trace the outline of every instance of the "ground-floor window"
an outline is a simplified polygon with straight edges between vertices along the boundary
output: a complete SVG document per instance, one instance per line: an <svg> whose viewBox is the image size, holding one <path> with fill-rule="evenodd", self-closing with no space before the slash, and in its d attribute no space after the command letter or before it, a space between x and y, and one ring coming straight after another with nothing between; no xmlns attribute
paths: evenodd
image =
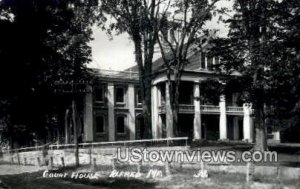
<svg viewBox="0 0 300 189"><path fill-rule="evenodd" d="M104 115L97 115L96 118L96 133L105 133L105 119Z"/></svg>
<svg viewBox="0 0 300 189"><path fill-rule="evenodd" d="M117 115L116 123L117 129L117 133L120 134L125 134L126 120L126 116L124 115L119 115L118 117Z"/></svg>

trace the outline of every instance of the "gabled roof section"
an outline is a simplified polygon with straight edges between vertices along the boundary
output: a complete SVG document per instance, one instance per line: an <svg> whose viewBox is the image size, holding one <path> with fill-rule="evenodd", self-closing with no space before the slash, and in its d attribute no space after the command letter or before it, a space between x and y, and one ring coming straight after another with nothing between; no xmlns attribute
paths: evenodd
<svg viewBox="0 0 300 189"><path fill-rule="evenodd" d="M191 51L188 56L188 61L190 62L186 65L185 66L185 70L200 70L201 68L201 52L205 52L203 53L209 52L209 51L212 46L209 42L210 41L209 37L203 36L201 40L202 40L202 46L200 47L195 46L190 48L190 52ZM166 67L162 58L161 56L160 58L159 58L153 62L152 67L153 73L160 71L166 68ZM125 70L125 71L129 71L138 72L138 66L136 65ZM168 53L167 56L169 55L170 57L170 53Z"/></svg>
<svg viewBox="0 0 300 189"><path fill-rule="evenodd" d="M92 74L98 78L99 79L106 81L127 81L138 82L139 80L139 74L138 72L130 71L118 71L114 70L96 69L92 69Z"/></svg>

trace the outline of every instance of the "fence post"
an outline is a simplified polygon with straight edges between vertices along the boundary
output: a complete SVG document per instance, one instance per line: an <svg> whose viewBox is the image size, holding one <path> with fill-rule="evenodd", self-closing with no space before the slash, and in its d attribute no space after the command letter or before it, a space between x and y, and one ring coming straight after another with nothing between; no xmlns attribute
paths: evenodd
<svg viewBox="0 0 300 189"><path fill-rule="evenodd" d="M139 161L137 164L137 173L141 173L141 169L142 161Z"/></svg>
<svg viewBox="0 0 300 189"><path fill-rule="evenodd" d="M93 163L92 154L92 149L90 147L88 151L89 155L90 165L94 164Z"/></svg>
<svg viewBox="0 0 300 189"><path fill-rule="evenodd" d="M17 160L19 166L20 164L20 159L18 151L17 153Z"/></svg>
<svg viewBox="0 0 300 189"><path fill-rule="evenodd" d="M98 169L97 168L96 158L93 158L92 163L93 161L92 165L94 170Z"/></svg>
<svg viewBox="0 0 300 189"><path fill-rule="evenodd" d="M171 164L168 160L165 164L165 168L166 176L171 176L170 164Z"/></svg>
<svg viewBox="0 0 300 189"><path fill-rule="evenodd" d="M253 162L247 162L247 166L246 177L246 182L247 188L250 188L251 183L252 185L253 179L254 170L254 166Z"/></svg>
<svg viewBox="0 0 300 189"><path fill-rule="evenodd" d="M277 166L277 170L276 168L277 174L277 180L280 180L280 166Z"/></svg>
<svg viewBox="0 0 300 189"><path fill-rule="evenodd" d="M65 164L64 157L61 157L61 159L62 167L65 168Z"/></svg>
<svg viewBox="0 0 300 189"><path fill-rule="evenodd" d="M115 170L116 170L116 164L114 163L116 163L114 158L111 159L112 169Z"/></svg>
<svg viewBox="0 0 300 189"><path fill-rule="evenodd" d="M50 156L48 167L49 170L52 170L53 168L53 158L54 157Z"/></svg>
<svg viewBox="0 0 300 189"><path fill-rule="evenodd" d="M23 158L24 162L24 165L27 165L27 158L25 157Z"/></svg>
<svg viewBox="0 0 300 189"><path fill-rule="evenodd" d="M37 157L37 165L40 166L41 166L40 157Z"/></svg>

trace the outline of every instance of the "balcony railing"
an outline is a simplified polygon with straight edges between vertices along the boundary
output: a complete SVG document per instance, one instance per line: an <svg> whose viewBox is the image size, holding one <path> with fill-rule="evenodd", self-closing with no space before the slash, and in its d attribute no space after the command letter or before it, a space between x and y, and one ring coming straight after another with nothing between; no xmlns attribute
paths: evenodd
<svg viewBox="0 0 300 189"><path fill-rule="evenodd" d="M201 105L200 107L201 113L206 114L219 114L220 112L220 108L219 106L209 105ZM226 112L227 114L236 115L242 115L243 113L243 107L233 106L227 106L226 108ZM194 105L185 105L181 104L180 106L179 104L179 112L184 114L185 113L194 113ZM162 104L164 105L158 107L158 110L159 114L164 114L166 113L165 108L165 104Z"/></svg>
<svg viewBox="0 0 300 189"><path fill-rule="evenodd" d="M207 113L219 113L220 111L220 110L219 106L209 105L201 105L201 111Z"/></svg>
<svg viewBox="0 0 300 189"><path fill-rule="evenodd" d="M193 113L194 111L194 105L179 105L179 109L180 113Z"/></svg>
<svg viewBox="0 0 300 189"><path fill-rule="evenodd" d="M243 107L233 106L227 106L226 108L226 112L230 114L243 114Z"/></svg>
<svg viewBox="0 0 300 189"><path fill-rule="evenodd" d="M181 104L180 106L179 104L179 109L180 113L193 113L194 111L194 105L189 105ZM158 111L160 114L164 114L166 112L165 109L165 104L162 104L164 105L158 107Z"/></svg>

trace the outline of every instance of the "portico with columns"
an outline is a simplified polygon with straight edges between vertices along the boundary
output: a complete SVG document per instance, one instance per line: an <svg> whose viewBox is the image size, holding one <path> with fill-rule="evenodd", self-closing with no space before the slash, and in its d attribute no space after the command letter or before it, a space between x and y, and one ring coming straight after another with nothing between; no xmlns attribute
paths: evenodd
<svg viewBox="0 0 300 189"><path fill-rule="evenodd" d="M179 117L177 131L175 131L172 123L173 119L171 108L168 83L164 74L158 75L153 80L151 88L151 95L152 99L151 106L152 121L151 130L153 139L180 137L187 137L191 140L218 140L225 141L232 140L239 141L253 142L253 130L252 105L246 103L242 104L237 102L237 94L228 95L220 94L216 103L207 102L204 97L206 92L202 85L207 79L224 77L211 72L201 70L185 72L182 76L182 82L180 90L179 109ZM113 77L102 79L94 85L90 86L92 93L87 93L85 97L83 123L83 139L87 142L129 140L134 140L143 139L143 132L142 107L138 95L139 84L137 78L124 82L120 81L123 76Z"/></svg>
<svg viewBox="0 0 300 189"><path fill-rule="evenodd" d="M191 133L185 133L181 136L191 137L192 140L201 140L209 139L209 130L216 127L214 134L218 133L218 137L215 137L215 140L227 141L230 140L242 140L248 142L253 142L253 127L252 108L250 104L243 104L239 106L236 103L236 96L234 95L227 97L223 94L220 95L218 104L209 104L201 103L202 96L201 94L206 92L201 90L201 82L205 81L206 78L213 77L203 74L207 77L202 77L203 73L198 72L192 77L190 72L188 75L183 74L182 79L185 86L192 85L188 88L192 91L183 90L181 95L191 95L192 100L187 103L180 103L179 108L179 120L182 116L185 120L178 123L179 130L183 127L188 128L183 130L187 130ZM164 138L177 137L174 130L171 123L173 115L168 102L170 102L169 98L166 78L162 76L155 79L152 86L152 135L154 139ZM226 104L226 98L230 98L233 100L230 103ZM218 122L214 121L208 121L211 120L218 120Z"/></svg>

